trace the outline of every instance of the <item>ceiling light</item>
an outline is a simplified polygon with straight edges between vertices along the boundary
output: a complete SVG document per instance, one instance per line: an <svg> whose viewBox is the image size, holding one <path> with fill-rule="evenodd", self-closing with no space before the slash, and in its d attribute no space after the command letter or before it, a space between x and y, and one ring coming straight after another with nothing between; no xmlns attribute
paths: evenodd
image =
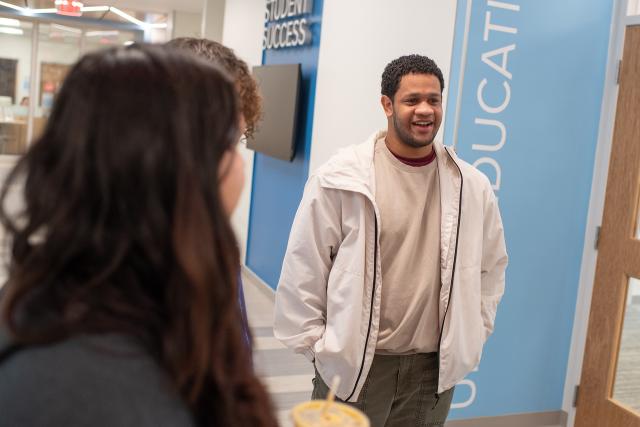
<svg viewBox="0 0 640 427"><path fill-rule="evenodd" d="M23 30L19 28L9 27L0 27L0 33L10 34L15 35L22 35L24 34Z"/></svg>
<svg viewBox="0 0 640 427"><path fill-rule="evenodd" d="M0 5L4 6L5 7L20 11L20 12L24 12L25 10L25 8L18 6L2 1L0 1Z"/></svg>
<svg viewBox="0 0 640 427"><path fill-rule="evenodd" d="M52 26L50 27L60 30L65 31L76 34L81 34L82 30L77 28L74 28L58 24L53 23L49 25Z"/></svg>
<svg viewBox="0 0 640 427"><path fill-rule="evenodd" d="M89 37L102 36L107 36L105 37L114 36L118 36L120 32L116 31L90 31L85 33L85 36Z"/></svg>
<svg viewBox="0 0 640 427"><path fill-rule="evenodd" d="M82 3L74 0L71 0L71 5L77 8L79 7L81 12L91 12L104 11L102 12L110 11L118 15L128 21L146 29L163 29L168 27L167 23L158 23L156 24L143 22L115 7L111 6L87 6L89 7L82 6ZM13 9L25 14L33 14L58 13L57 8L33 9L22 7L0 0L0 6L2 6Z"/></svg>
<svg viewBox="0 0 640 427"><path fill-rule="evenodd" d="M109 11L109 6L85 6L81 8L82 12L104 12Z"/></svg>
<svg viewBox="0 0 640 427"><path fill-rule="evenodd" d="M20 21L16 19L6 18L4 18L0 17L0 25L3 26L16 27L20 27Z"/></svg>

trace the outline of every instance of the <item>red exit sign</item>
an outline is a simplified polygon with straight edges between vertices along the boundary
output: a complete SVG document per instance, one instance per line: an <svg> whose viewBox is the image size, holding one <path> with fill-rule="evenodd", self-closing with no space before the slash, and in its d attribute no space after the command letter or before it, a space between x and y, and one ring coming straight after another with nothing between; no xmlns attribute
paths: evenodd
<svg viewBox="0 0 640 427"><path fill-rule="evenodd" d="M75 0L55 0L55 4L56 8L58 14L70 16L82 16L82 11L83 3Z"/></svg>

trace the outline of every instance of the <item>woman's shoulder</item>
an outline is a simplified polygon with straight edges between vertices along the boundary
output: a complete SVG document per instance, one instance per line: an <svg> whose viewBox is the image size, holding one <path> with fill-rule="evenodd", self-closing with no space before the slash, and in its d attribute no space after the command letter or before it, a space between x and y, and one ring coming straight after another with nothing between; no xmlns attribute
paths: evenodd
<svg viewBox="0 0 640 427"><path fill-rule="evenodd" d="M193 426L188 409L172 387L169 378L151 356L132 338L120 334L85 335L42 346L16 347L6 332L0 331L0 355L4 352L5 358L0 357L0 407L4 408L0 427L12 425L31 426L59 425L74 426L86 425L101 426L113 425L132 426Z"/></svg>

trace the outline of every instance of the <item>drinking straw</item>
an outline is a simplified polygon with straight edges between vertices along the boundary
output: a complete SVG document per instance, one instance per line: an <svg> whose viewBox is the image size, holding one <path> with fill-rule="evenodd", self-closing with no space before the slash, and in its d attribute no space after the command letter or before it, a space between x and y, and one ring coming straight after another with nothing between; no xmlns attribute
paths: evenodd
<svg viewBox="0 0 640 427"><path fill-rule="evenodd" d="M340 383L340 378L337 374L336 376L334 376L326 398L326 401L322 408L321 415L326 418L328 410L333 402L335 398L335 394L338 387Z"/></svg>

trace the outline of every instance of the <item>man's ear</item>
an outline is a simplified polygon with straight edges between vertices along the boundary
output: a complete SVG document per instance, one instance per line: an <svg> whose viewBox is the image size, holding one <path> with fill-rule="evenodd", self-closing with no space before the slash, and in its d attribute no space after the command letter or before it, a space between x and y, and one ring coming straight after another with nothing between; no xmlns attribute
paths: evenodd
<svg viewBox="0 0 640 427"><path fill-rule="evenodd" d="M381 104L385 113L386 116L389 117L393 116L393 101L387 96L382 94L381 99Z"/></svg>

